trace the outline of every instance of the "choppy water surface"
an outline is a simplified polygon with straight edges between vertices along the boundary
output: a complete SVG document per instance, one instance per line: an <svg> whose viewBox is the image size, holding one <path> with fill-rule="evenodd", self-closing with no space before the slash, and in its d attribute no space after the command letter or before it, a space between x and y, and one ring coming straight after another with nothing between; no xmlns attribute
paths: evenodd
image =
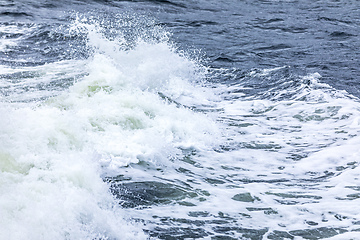
<svg viewBox="0 0 360 240"><path fill-rule="evenodd" d="M0 1L0 239L360 239L360 191L358 166L360 137L359 67L360 1L67 1L49 1L42 3L35 1Z"/></svg>

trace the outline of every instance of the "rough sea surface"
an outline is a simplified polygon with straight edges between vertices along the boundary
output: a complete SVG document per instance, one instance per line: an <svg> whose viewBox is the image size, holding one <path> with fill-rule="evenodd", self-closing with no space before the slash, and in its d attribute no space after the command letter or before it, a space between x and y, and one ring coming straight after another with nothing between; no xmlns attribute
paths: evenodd
<svg viewBox="0 0 360 240"><path fill-rule="evenodd" d="M18 1L0 0L0 239L28 240L55 239L285 239L360 239L360 0L299 1L295 0L214 1L148 0L119 1L113 0Z"/></svg>

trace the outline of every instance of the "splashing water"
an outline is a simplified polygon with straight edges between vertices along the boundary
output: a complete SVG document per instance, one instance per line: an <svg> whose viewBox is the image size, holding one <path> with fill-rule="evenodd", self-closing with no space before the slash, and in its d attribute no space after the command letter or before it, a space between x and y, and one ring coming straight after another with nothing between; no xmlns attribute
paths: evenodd
<svg viewBox="0 0 360 240"><path fill-rule="evenodd" d="M322 83L320 73L300 74L291 67L254 69L244 72L228 69L209 69L174 46L169 33L152 20L129 14L102 15L90 14L74 14L72 24L52 26L37 24L17 24L2 26L1 31L13 36L13 42L1 38L0 51L11 53L33 40L36 46L44 44L47 48L38 47L38 55L26 54L9 57L14 63L1 65L0 108L0 239L118 239L175 238L309 239L358 237L359 212L358 159L360 106L357 98ZM48 57L45 62L35 62L39 55Z"/></svg>

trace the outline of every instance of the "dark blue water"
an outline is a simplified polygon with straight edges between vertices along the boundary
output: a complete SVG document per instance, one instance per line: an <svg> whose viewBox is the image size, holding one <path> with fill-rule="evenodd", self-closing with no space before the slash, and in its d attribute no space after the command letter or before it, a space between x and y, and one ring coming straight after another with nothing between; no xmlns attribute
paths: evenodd
<svg viewBox="0 0 360 240"><path fill-rule="evenodd" d="M183 49L188 51L193 49L202 51L208 65L215 67L233 68L244 71L255 68L290 66L301 71L312 72L319 72L323 77L323 81L328 83L340 89L344 89L357 96L359 95L358 79L359 73L359 30L360 18L359 1L215 1L76 1L64 1L58 2L52 1L44 3L28 1L21 2L5 1L1 4L1 23L5 25L11 23L38 23L43 24L42 30L66 23L69 19L69 12L100 12L104 18L111 18L110 15L129 11L144 16L154 17L157 24L164 26L173 34L172 40ZM28 41L28 47L35 43L38 36L32 36ZM60 55L65 54L59 49L54 49Z"/></svg>
<svg viewBox="0 0 360 240"><path fill-rule="evenodd" d="M173 0L133 1L14 1L2 0L0 4L0 185L0 239L355 239L359 239L360 205L358 162L360 138L360 0L309 1L281 0L246 1L177 1Z"/></svg>

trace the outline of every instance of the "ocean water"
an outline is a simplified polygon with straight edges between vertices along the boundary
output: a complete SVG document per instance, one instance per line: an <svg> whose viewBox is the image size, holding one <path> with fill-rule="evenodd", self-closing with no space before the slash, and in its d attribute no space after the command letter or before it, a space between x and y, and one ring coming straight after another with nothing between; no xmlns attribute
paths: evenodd
<svg viewBox="0 0 360 240"><path fill-rule="evenodd" d="M190 1L170 0L118 1L114 0L18 1L1 0L0 5L0 239L252 239L360 239L360 81L360 1L317 1L275 0L241 1Z"/></svg>

